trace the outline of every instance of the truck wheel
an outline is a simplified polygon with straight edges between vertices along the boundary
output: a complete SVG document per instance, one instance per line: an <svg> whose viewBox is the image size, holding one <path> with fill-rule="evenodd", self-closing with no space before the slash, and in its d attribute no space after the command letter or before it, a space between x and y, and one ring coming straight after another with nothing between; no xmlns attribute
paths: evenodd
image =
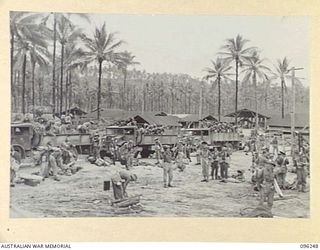
<svg viewBox="0 0 320 250"><path fill-rule="evenodd" d="M143 148L142 152L141 153L141 157L144 158L148 158L150 155L150 150L147 148Z"/></svg>

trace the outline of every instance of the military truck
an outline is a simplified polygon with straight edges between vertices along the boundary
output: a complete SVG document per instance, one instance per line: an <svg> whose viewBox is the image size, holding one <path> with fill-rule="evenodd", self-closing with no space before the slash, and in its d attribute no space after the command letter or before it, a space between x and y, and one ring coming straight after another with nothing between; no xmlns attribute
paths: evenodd
<svg viewBox="0 0 320 250"><path fill-rule="evenodd" d="M64 142L67 138L76 148L79 154L89 154L92 148L91 135L89 134L62 134L46 135L42 135L36 132L33 127L32 123L11 123L11 145L15 151L19 153L22 159L26 157L30 153L32 149L36 149L40 146L46 146L48 142L51 142L52 146L60 146L62 142Z"/></svg>
<svg viewBox="0 0 320 250"><path fill-rule="evenodd" d="M190 138L195 144L197 140L198 141L204 141L209 145L216 147L220 147L227 143L232 145L235 149L236 148L238 147L241 141L241 137L239 133L233 132L215 132L211 130L209 129L211 128L189 128L185 129L181 129L181 135L184 137Z"/></svg>
<svg viewBox="0 0 320 250"><path fill-rule="evenodd" d="M112 139L117 139L118 146L120 146L127 141L132 140L135 146L141 147L141 156L146 159L150 154L154 152L154 143L156 138L158 138L162 145L174 145L177 141L177 136L179 133L179 129L166 130L160 134L147 134L140 132L137 126L107 126L105 129L105 137L103 145L101 152L106 155L108 155L110 150L109 146Z"/></svg>

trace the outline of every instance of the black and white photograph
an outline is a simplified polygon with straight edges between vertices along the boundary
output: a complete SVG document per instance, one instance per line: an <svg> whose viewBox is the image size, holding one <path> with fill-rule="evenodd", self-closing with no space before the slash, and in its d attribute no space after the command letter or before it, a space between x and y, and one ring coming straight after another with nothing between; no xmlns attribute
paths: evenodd
<svg viewBox="0 0 320 250"><path fill-rule="evenodd" d="M177 217L310 218L310 182L312 167L309 163L309 128L310 82L309 55L310 51L309 16L260 16L168 15L10 11L10 45L11 117L10 176L10 218L156 217Z"/></svg>

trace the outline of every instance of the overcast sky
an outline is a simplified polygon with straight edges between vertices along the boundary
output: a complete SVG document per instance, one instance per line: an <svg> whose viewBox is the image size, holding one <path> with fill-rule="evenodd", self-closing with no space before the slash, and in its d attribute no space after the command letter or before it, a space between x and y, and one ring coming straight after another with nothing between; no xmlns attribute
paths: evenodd
<svg viewBox="0 0 320 250"><path fill-rule="evenodd" d="M247 46L256 46L262 49L262 57L269 58L269 64L275 63L276 59L286 56L291 60L291 66L302 67L306 69L297 73L298 76L308 78L308 48L309 44L308 33L309 23L307 17L279 17L267 16L263 17L253 16L179 16L157 15L121 15L99 14L89 14L92 21L89 25L86 21L73 18L89 35L92 34L95 26L101 26L105 21L109 32L118 32L117 36L127 42L122 48L132 52L141 64L137 69L144 69L148 72L155 72L186 73L196 77L201 77L204 75L203 68L210 65L210 60L216 58L218 52L227 38L232 38L239 34L250 41ZM303 82L307 83L307 79Z"/></svg>

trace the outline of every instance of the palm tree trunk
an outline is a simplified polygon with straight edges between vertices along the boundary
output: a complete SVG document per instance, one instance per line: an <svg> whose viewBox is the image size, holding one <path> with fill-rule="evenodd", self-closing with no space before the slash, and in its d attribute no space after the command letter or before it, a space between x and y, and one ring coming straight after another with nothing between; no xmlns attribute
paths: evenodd
<svg viewBox="0 0 320 250"><path fill-rule="evenodd" d="M146 91L143 87L143 114L146 110Z"/></svg>
<svg viewBox="0 0 320 250"><path fill-rule="evenodd" d="M61 46L61 63L60 80L60 108L59 112L60 116L61 117L63 105L63 68L64 52L64 43L62 43Z"/></svg>
<svg viewBox="0 0 320 250"><path fill-rule="evenodd" d="M66 92L65 90L65 115L67 115L68 105L68 91L69 75L69 71L66 72L65 86L66 84L65 88Z"/></svg>
<svg viewBox="0 0 320 250"><path fill-rule="evenodd" d="M35 71L36 63L34 62L32 62L32 99L33 113L32 111L33 115L33 118L35 118Z"/></svg>
<svg viewBox="0 0 320 250"><path fill-rule="evenodd" d="M188 98L188 112L190 115L191 111L191 93L189 93Z"/></svg>
<svg viewBox="0 0 320 250"><path fill-rule="evenodd" d="M20 108L20 103L18 97L19 97L21 92L20 91L20 70L18 70L17 73L17 86L16 84L17 88L17 93L16 97L17 101L17 105L16 109L17 111L19 106Z"/></svg>
<svg viewBox="0 0 320 250"><path fill-rule="evenodd" d="M69 111L72 107L72 93L73 89L72 88L72 72L70 69L69 74L69 109L68 107Z"/></svg>
<svg viewBox="0 0 320 250"><path fill-rule="evenodd" d="M256 116L255 119L255 126L257 130L259 125L258 120L258 107L257 92L257 87L256 76L256 72L253 72L253 79L254 89L255 105Z"/></svg>
<svg viewBox="0 0 320 250"><path fill-rule="evenodd" d="M219 75L218 80L218 120L220 123L221 117L221 79Z"/></svg>
<svg viewBox="0 0 320 250"><path fill-rule="evenodd" d="M98 86L97 104L97 118L99 122L100 119L100 110L101 94L101 84L102 68L102 64L103 60L99 60L99 71Z"/></svg>
<svg viewBox="0 0 320 250"><path fill-rule="evenodd" d="M125 101L126 97L126 84L127 72L125 68L123 71L124 78L123 83L123 88L122 103L122 107L125 111L126 107L126 99Z"/></svg>
<svg viewBox="0 0 320 250"><path fill-rule="evenodd" d="M171 94L171 114L174 114L174 94L172 89Z"/></svg>
<svg viewBox="0 0 320 250"><path fill-rule="evenodd" d="M42 93L43 95L42 91L42 87L43 75L41 75L38 79L38 89L39 93L38 91L39 97L39 106L42 106Z"/></svg>
<svg viewBox="0 0 320 250"><path fill-rule="evenodd" d="M11 37L10 44L11 42L10 53L10 71L11 69L10 74L11 74L10 77L11 91L11 95L13 95L14 90L13 81L13 77L14 71L13 73L14 61L13 63L14 59L14 34L13 29L10 29ZM16 100L16 95L15 98Z"/></svg>
<svg viewBox="0 0 320 250"><path fill-rule="evenodd" d="M26 91L25 87L26 75L26 70L27 56L25 53L24 56L22 68L22 113L25 114L25 95Z"/></svg>
<svg viewBox="0 0 320 250"><path fill-rule="evenodd" d="M235 101L235 123L237 126L237 119L238 103L238 77L239 59L236 59L236 86Z"/></svg>
<svg viewBox="0 0 320 250"><path fill-rule="evenodd" d="M283 120L284 117L284 79L281 79L281 114Z"/></svg>
<svg viewBox="0 0 320 250"><path fill-rule="evenodd" d="M203 97L203 88L201 84L200 89L200 98L199 113L199 120L203 119L202 118L203 100L202 101Z"/></svg>
<svg viewBox="0 0 320 250"><path fill-rule="evenodd" d="M56 62L55 63L56 55L56 20L56 14L54 14L54 26L53 31L54 29L53 40L53 53L52 70L52 98L53 114L55 114L56 110L56 80L55 76Z"/></svg>

